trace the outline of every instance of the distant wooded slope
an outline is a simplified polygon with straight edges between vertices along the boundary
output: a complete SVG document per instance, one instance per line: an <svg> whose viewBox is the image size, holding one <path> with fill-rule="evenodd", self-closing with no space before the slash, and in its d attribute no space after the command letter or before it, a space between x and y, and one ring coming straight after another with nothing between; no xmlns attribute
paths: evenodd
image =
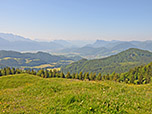
<svg viewBox="0 0 152 114"><path fill-rule="evenodd" d="M71 64L66 66L67 67L62 67L61 71L62 70L64 73L71 72L69 73L74 73L78 72L78 73L82 71L83 72L94 72L98 73L101 72L102 74L106 74L111 73L115 71L116 73L120 73L128 71L129 69L139 65L147 64L152 61L152 53L148 51L138 49L134 48L132 48L115 55L113 55L111 56L106 58L98 59L91 60L83 59L77 62L75 62Z"/></svg>

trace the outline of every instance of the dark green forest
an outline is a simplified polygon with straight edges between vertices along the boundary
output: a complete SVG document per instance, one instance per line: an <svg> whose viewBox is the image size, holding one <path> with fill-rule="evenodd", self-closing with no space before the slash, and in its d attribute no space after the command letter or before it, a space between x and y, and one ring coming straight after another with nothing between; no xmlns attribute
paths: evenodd
<svg viewBox="0 0 152 114"><path fill-rule="evenodd" d="M62 72L66 73L68 72L72 73L79 72L77 73L83 72L83 73L87 72L91 73L99 73L101 72L103 74L110 74L114 72L119 73L127 72L128 70L137 66L144 65L145 65L152 61L152 53L148 51L138 49L134 48L132 48L118 54L107 57L106 58L98 59L91 60L83 59L77 62L75 62L66 66L63 66L61 69Z"/></svg>
<svg viewBox="0 0 152 114"><path fill-rule="evenodd" d="M124 82L130 84L145 84L150 83L150 82L152 78L152 62L144 66L139 66L131 69L127 72L123 73L117 73L113 72L112 74L107 74L105 75L101 73L96 73L90 72L92 73L87 72L83 73L84 72L76 73L78 72L70 74L70 72L67 72L67 74L65 74L62 72L56 70L52 70L48 71L47 69L41 69L37 71L36 71L32 69L24 70L18 69L7 67L0 70L0 76L11 75L15 74L26 73L39 76L43 78L61 78L74 79L83 80L96 81L100 81L109 80L119 82Z"/></svg>

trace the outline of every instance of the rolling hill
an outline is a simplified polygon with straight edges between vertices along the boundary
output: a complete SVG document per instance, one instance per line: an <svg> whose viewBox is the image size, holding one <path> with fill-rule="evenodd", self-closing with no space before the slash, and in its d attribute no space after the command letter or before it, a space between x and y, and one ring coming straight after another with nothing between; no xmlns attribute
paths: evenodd
<svg viewBox="0 0 152 114"><path fill-rule="evenodd" d="M69 62L74 61L80 60L81 58L82 57L77 57L79 56L69 58L64 56L60 56L52 55L48 53L43 52L31 53L23 53L12 51L6 51L2 50L4 51L0 51L0 63L1 67L2 65L14 67L28 66L30 67L42 65L47 64L56 63L69 64Z"/></svg>
<svg viewBox="0 0 152 114"><path fill-rule="evenodd" d="M82 71L83 72L94 72L98 73L101 72L102 74L106 74L111 73L115 71L116 73L120 73L128 71L129 69L139 65L147 64L152 61L152 53L148 51L138 49L134 48L132 48L118 54L108 57L100 59L96 59L92 60L83 59L77 62L75 62L71 64L66 66L67 67L62 67L61 69L64 73L71 72L69 73L74 73L78 72L78 73Z"/></svg>

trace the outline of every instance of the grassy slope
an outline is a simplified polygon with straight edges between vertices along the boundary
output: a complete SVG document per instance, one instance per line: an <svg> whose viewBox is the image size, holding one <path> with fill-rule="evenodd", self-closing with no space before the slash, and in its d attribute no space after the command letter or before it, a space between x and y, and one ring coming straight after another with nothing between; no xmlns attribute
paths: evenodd
<svg viewBox="0 0 152 114"><path fill-rule="evenodd" d="M118 83L109 81L93 82L95 81L88 82L90 81L82 81L67 79L60 79L56 78L48 79L44 79L39 77L26 74L20 74L15 76L6 76L0 77L0 113L32 113L30 114L39 113L46 114L50 113L51 114L55 113L70 114L80 113L82 114L90 112L91 113L95 112L96 113L100 113L102 112L107 114L114 113L121 113L119 114L125 113L150 114L152 111L152 84L142 85L138 86L133 85L129 85L122 83Z"/></svg>

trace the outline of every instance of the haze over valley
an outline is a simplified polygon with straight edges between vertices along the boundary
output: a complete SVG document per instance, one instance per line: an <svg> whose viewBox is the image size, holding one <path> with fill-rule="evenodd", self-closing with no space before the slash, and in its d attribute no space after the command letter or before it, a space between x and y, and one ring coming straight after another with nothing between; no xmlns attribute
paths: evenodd
<svg viewBox="0 0 152 114"><path fill-rule="evenodd" d="M122 51L126 50L130 48L136 48L144 50L152 51L152 42L151 40L143 41L124 41L114 40L110 41L100 40L91 41L87 40L75 40L71 41L67 40L55 40L48 42L44 41L46 42L32 40L28 38L24 38L23 36L20 36L12 34L0 33L0 49L3 50L8 50L24 52L35 52L42 51L57 55L74 56L80 56L84 58L91 59L97 58L101 58L116 54Z"/></svg>

